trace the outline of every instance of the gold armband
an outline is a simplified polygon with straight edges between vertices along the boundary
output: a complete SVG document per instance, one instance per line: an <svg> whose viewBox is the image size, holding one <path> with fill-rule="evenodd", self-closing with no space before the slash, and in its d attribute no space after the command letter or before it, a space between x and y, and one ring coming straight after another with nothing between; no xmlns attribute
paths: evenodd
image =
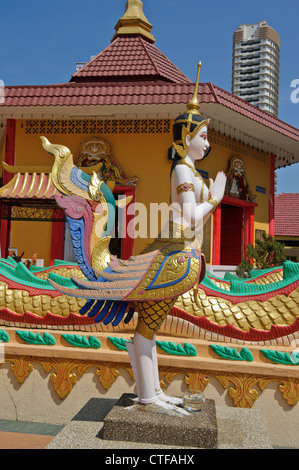
<svg viewBox="0 0 299 470"><path fill-rule="evenodd" d="M210 198L207 202L213 206L212 213L216 210L218 203L218 201L214 198Z"/></svg>
<svg viewBox="0 0 299 470"><path fill-rule="evenodd" d="M194 193L194 185L191 183L184 182L184 183L178 186L177 189L177 193L178 195L182 193L182 192L193 191Z"/></svg>

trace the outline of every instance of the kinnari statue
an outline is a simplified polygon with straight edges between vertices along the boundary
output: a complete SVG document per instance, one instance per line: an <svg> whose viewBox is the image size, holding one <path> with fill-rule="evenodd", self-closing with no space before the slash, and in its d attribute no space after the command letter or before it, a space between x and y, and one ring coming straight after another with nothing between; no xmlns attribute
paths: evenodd
<svg viewBox="0 0 299 470"><path fill-rule="evenodd" d="M42 139L44 148L56 157L53 168L53 180L61 195L56 198L57 202L66 212L75 252L79 265L87 280L71 278L76 289L61 285L55 274L51 274L48 280L57 290L68 295L88 299L80 313L93 317L95 322L111 323L114 327L124 318L125 323L129 322L136 310L138 314L138 321L134 336L127 346L137 389L138 402L152 411L165 411L169 410L188 415L182 407L183 399L166 395L160 387L158 370L156 346L156 335L162 323L179 296L197 285L205 276L205 264L201 249L201 234L203 225L223 198L227 178L223 172L217 174L215 181L211 180L208 188L195 167L195 161L204 159L210 151L207 134L209 122L200 115L197 94L201 63L199 63L194 93L192 98L187 105L186 111L174 120L173 130L175 157L171 171L171 198L172 208L170 220L152 244L142 254L132 257L128 260L121 260L109 254L109 234L114 222L115 210L115 203L111 188L94 173L90 176L74 166L71 152L64 146L50 144L43 136Z"/></svg>

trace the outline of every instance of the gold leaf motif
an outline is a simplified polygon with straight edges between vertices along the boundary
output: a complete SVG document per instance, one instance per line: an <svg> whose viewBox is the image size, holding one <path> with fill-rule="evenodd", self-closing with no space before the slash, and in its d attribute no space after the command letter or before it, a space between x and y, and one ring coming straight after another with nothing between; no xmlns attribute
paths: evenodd
<svg viewBox="0 0 299 470"><path fill-rule="evenodd" d="M257 384L262 392L271 382L279 382L278 388L287 402L289 406L295 406L299 400L299 378L261 376L250 374L228 373L220 371L197 370L175 367L159 367L159 376L162 389L165 390L166 386L162 379L163 377L169 385L177 375L182 374L186 383L190 389L204 390L209 383L209 377L215 377L220 383L224 389L228 389L228 394L232 398L235 407L246 408L251 408L254 402L258 397L258 391L252 387ZM134 377L130 365L125 363L107 363L95 361L73 360L67 359L34 357L28 356L18 356L8 355L5 360L12 363L11 368L18 383L22 384L29 375L33 369L33 363L40 363L47 375L54 369L50 377L50 381L53 385L55 391L62 401L70 393L78 378L75 369L82 376L89 367L97 367L96 373L105 390L109 389L119 375L119 369L124 369L130 376L134 382ZM228 388L231 383L235 386Z"/></svg>
<svg viewBox="0 0 299 470"><path fill-rule="evenodd" d="M183 373L183 370L176 368L159 367L159 376L160 378L164 376L165 380L169 383L171 383L175 376L181 373ZM163 390L165 389L165 385L163 381Z"/></svg>
<svg viewBox="0 0 299 470"><path fill-rule="evenodd" d="M279 387L279 390L282 392L283 396L289 405L292 406L296 405L299 399L299 379L293 378L285 378L280 380L283 382Z"/></svg>
<svg viewBox="0 0 299 470"><path fill-rule="evenodd" d="M260 377L258 383L261 390L264 390L269 383L275 381L282 383L278 387L284 398L287 402L289 406L293 406L297 404L299 400L299 379L297 378L264 377Z"/></svg>
<svg viewBox="0 0 299 470"><path fill-rule="evenodd" d="M78 366L78 374L83 375L87 369L87 368L92 367L96 367L97 369L96 373L99 377L99 379L103 387L107 390L109 389L119 375L119 368L125 369L129 374L133 381L134 380L134 376L130 365L125 364L121 363L107 363L92 361L82 361Z"/></svg>
<svg viewBox="0 0 299 470"><path fill-rule="evenodd" d="M228 387L229 383L229 379L228 374L224 373L217 372L213 374L209 374L214 376L216 376L215 377L225 389Z"/></svg>
<svg viewBox="0 0 299 470"><path fill-rule="evenodd" d="M230 387L228 391L230 397L233 399L235 407L244 408L251 408L254 402L258 397L258 393L256 389L250 388L254 385L258 383L258 379L256 376L247 374L228 374L228 380L234 384L236 388Z"/></svg>
<svg viewBox="0 0 299 470"><path fill-rule="evenodd" d="M101 364L96 372L96 373L99 377L99 379L103 387L107 390L109 389L119 375L118 364L112 364L108 366L104 364L102 366Z"/></svg>
<svg viewBox="0 0 299 470"><path fill-rule="evenodd" d="M29 375L30 373L33 369L33 365L31 364L32 360L32 357L20 357L16 356L14 357L8 357L7 360L11 362L12 362L11 367L11 368L18 383L22 384Z"/></svg>
<svg viewBox="0 0 299 470"><path fill-rule="evenodd" d="M52 358L48 360L39 360L44 369L48 374L52 368L56 371L50 375L50 380L54 387L54 389L57 394L59 398L63 399L69 394L77 380L77 375L73 371L78 365L78 361L74 360L62 359L56 359Z"/></svg>
<svg viewBox="0 0 299 470"><path fill-rule="evenodd" d="M189 389L192 390L198 390L203 391L208 384L209 383L209 379L207 376L208 371L186 371L185 380L185 382L189 385Z"/></svg>

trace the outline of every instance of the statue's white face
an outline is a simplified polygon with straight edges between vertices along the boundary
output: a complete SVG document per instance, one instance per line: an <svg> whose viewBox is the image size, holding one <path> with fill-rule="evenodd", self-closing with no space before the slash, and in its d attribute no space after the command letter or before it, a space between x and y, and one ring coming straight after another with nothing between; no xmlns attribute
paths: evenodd
<svg viewBox="0 0 299 470"><path fill-rule="evenodd" d="M209 144L207 134L207 127L205 126L204 125L192 140L190 140L189 136L187 143L189 146L189 150L188 154L195 160L200 160L204 158L205 153L209 147Z"/></svg>

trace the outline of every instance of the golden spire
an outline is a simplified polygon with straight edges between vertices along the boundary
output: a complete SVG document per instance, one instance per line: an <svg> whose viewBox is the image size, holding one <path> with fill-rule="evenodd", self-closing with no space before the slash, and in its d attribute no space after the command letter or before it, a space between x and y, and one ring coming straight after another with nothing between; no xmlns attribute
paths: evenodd
<svg viewBox="0 0 299 470"><path fill-rule="evenodd" d="M197 76L193 96L187 105L187 109L194 114L200 114L198 110L199 110L200 107L198 99L198 90L199 78L201 66L202 65L200 61L198 64Z"/></svg>
<svg viewBox="0 0 299 470"><path fill-rule="evenodd" d="M116 32L111 40L113 40L117 37L125 35L141 35L152 43L156 41L153 36L150 32L152 28L152 26L148 21L144 14L143 9L143 4L141 0L127 0L125 13L121 19L118 22L115 27Z"/></svg>

